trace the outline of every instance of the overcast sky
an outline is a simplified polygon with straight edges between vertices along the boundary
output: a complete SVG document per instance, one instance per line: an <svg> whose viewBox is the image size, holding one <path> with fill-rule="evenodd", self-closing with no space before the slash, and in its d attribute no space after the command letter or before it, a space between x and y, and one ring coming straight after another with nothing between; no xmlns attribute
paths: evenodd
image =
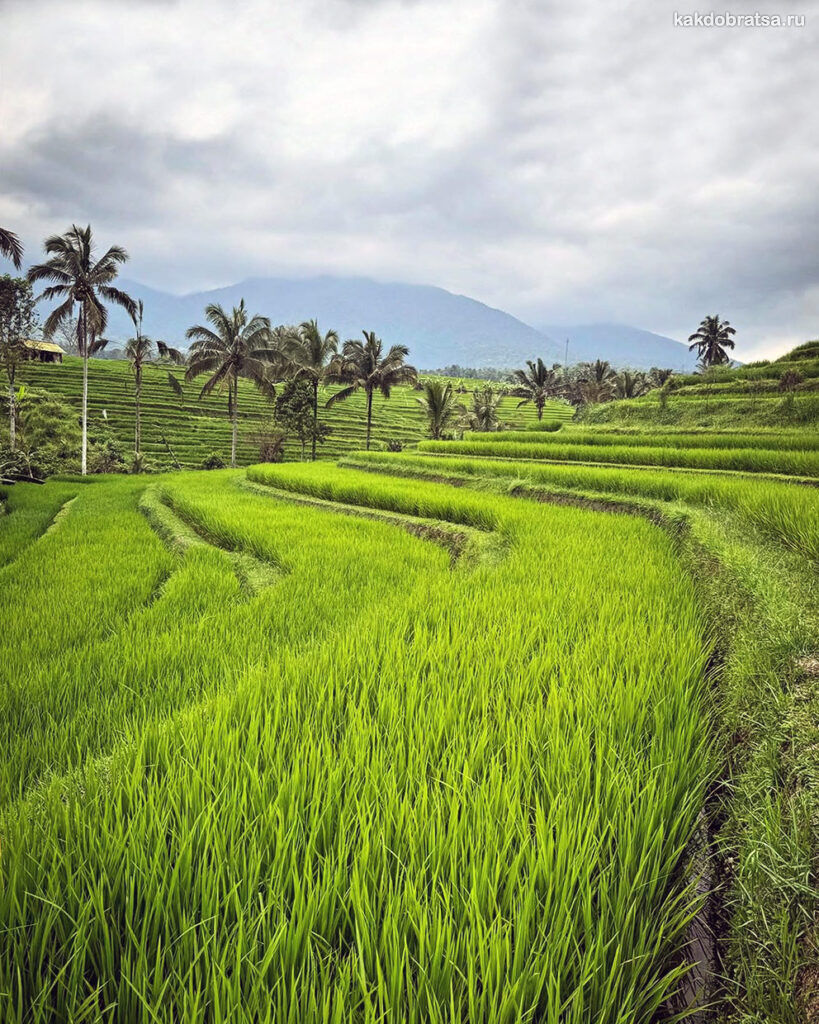
<svg viewBox="0 0 819 1024"><path fill-rule="evenodd" d="M736 324L739 359L772 355L819 333L819 0L734 0L712 8L658 0L572 3L530 0L0 0L0 224L21 234L32 260L45 234L90 221L101 243L121 242L132 254L127 276L167 290L186 291L234 282L249 275L339 273L436 285L480 299L534 323L621 321L684 339L706 313L718 312ZM755 12L805 15L806 27L674 27L674 13Z"/></svg>

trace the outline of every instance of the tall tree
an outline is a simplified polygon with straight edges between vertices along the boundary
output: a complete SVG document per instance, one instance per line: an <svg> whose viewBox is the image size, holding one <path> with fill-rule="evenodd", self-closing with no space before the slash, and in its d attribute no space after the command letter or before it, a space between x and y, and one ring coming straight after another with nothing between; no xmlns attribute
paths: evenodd
<svg viewBox="0 0 819 1024"><path fill-rule="evenodd" d="M527 369L515 370L513 376L516 385L513 391L514 395L522 399L518 407L531 402L535 405L538 420L542 419L545 403L552 396L557 394L559 385L559 368L557 364L550 370L539 357L536 362L527 360Z"/></svg>
<svg viewBox="0 0 819 1024"><path fill-rule="evenodd" d="M23 248L19 238L15 233L7 229L0 228L0 254L11 260L15 268L19 270L22 265Z"/></svg>
<svg viewBox="0 0 819 1024"><path fill-rule="evenodd" d="M489 432L499 429L499 408L501 395L489 386L473 391L471 407L463 409L463 423L474 431Z"/></svg>
<svg viewBox="0 0 819 1024"><path fill-rule="evenodd" d="M136 333L135 337L128 340L125 350L125 355L129 362L135 379L135 432L134 451L135 457L139 458L141 450L141 396L143 367L145 362L150 359L153 349L153 342L142 333L143 312L144 312L143 302L140 298L137 303L134 318Z"/></svg>
<svg viewBox="0 0 819 1024"><path fill-rule="evenodd" d="M667 368L652 367L649 372L648 379L652 387L657 388L662 388L666 383L670 381L673 376L674 370Z"/></svg>
<svg viewBox="0 0 819 1024"><path fill-rule="evenodd" d="M30 283L22 278L15 278L5 275L0 280L0 360L5 370L8 384L9 424L10 447L13 452L16 448L16 398L15 383L17 368L25 356L24 342L31 337L37 325L37 316L35 308L35 301Z"/></svg>
<svg viewBox="0 0 819 1024"><path fill-rule="evenodd" d="M455 394L451 383L444 384L441 380L426 380L423 386L424 393L422 397L416 399L426 415L430 437L436 440L440 439L442 434L454 419L456 414Z"/></svg>
<svg viewBox="0 0 819 1024"><path fill-rule="evenodd" d="M580 395L585 403L595 403L607 400L612 395L616 373L608 361L598 359L595 361L582 364L579 383Z"/></svg>
<svg viewBox="0 0 819 1024"><path fill-rule="evenodd" d="M329 380L347 385L329 399L326 405L327 409L362 389L366 395L366 449L370 448L372 420L372 405L374 392L379 390L387 400L390 396L392 387L416 382L418 370L404 362L410 351L403 345L393 345L384 356L383 343L373 332L363 331L364 342L352 339L345 342L340 356L332 364L327 376Z"/></svg>
<svg viewBox="0 0 819 1024"><path fill-rule="evenodd" d="M333 329L321 335L316 319L301 323L296 332L290 332L289 339L285 341L284 350L292 364L295 379L307 381L310 385L312 397L313 423L311 453L313 462L316 458L316 445L319 437L318 420L318 395L320 383L326 378L332 361L337 354L339 341L338 333Z"/></svg>
<svg viewBox="0 0 819 1024"><path fill-rule="evenodd" d="M186 380L190 381L202 374L210 374L200 393L200 399L216 389L228 391L228 411L232 424L231 466L235 468L237 457L238 423L238 382L240 378L251 380L266 394L272 395L274 391L270 374L271 365L282 356L277 348L271 347L271 326L268 318L258 315L249 316L243 299L229 314L219 304L209 304L205 310L205 316L210 326L196 325L186 330L186 338L191 339Z"/></svg>
<svg viewBox="0 0 819 1024"><path fill-rule="evenodd" d="M130 296L112 285L118 274L120 266L128 260L128 254L121 246L112 246L97 260L91 227L82 228L73 225L65 234L46 238L44 249L49 260L29 268L28 279L33 283L44 280L55 282L41 293L38 299L62 299L60 303L49 315L44 324L44 333L50 337L56 328L73 318L75 303L79 308L77 323L77 340L79 352L83 359L82 437L81 471L84 476L87 472L88 358L107 344L104 334L107 323L106 302L121 306L133 318L137 306Z"/></svg>
<svg viewBox="0 0 819 1024"><path fill-rule="evenodd" d="M286 435L294 435L301 443L302 459L304 459L306 442L312 439L314 452L316 443L323 443L330 433L330 429L326 424L320 423L314 419L313 390L309 380L292 378L286 380L280 393L276 398L274 410L274 418Z"/></svg>
<svg viewBox="0 0 819 1024"><path fill-rule="evenodd" d="M701 322L697 331L689 337L689 351L696 350L701 364L706 368L715 365L723 365L730 362L730 357L726 349L733 349L735 344L733 340L736 331L727 320L721 320L719 314L711 316L706 316Z"/></svg>
<svg viewBox="0 0 819 1024"><path fill-rule="evenodd" d="M614 394L617 399L629 399L638 397L646 393L649 389L649 384L644 373L639 372L635 373L628 371L623 371L615 377L614 384Z"/></svg>

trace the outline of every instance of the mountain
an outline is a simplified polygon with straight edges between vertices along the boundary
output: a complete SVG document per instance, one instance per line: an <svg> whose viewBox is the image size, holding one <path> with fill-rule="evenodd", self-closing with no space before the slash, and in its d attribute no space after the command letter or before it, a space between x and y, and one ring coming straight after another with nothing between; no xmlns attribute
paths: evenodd
<svg viewBox="0 0 819 1024"><path fill-rule="evenodd" d="M230 307L244 297L250 312L268 315L274 323L298 323L314 316L323 330L334 327L343 339L361 336L362 329L373 330L388 344L403 343L410 347L411 363L423 370L447 365L513 367L539 355L546 363L563 362L566 334L571 338L569 353L570 362L603 357L618 365L645 367L660 365L677 369L694 365L684 346L667 338L622 325L535 328L505 312L470 298L430 286L378 282L365 278L324 276L299 279L251 278L226 287L178 296L124 279L120 283L125 291L145 303L144 330L148 335L185 348L184 333L189 326L202 321L206 304L214 302ZM132 324L120 309L111 309L108 335L115 343L133 334Z"/></svg>
<svg viewBox="0 0 819 1024"><path fill-rule="evenodd" d="M568 358L571 363L601 359L608 360L613 366L649 369L654 366L689 372L696 367L697 359L696 353L689 352L687 345L665 336L631 326L620 324L603 323L571 326L543 325L540 329L544 335L558 340L562 360L565 352L565 338L569 339Z"/></svg>
<svg viewBox="0 0 819 1024"><path fill-rule="evenodd" d="M144 333L179 346L186 328L203 320L205 304L215 302L232 307L243 297L250 311L268 315L273 323L298 323L314 316L323 330L335 327L341 338L361 338L362 329L373 330L388 344L403 343L410 348L412 364L425 369L455 362L469 366L486 365L510 366L540 354L549 362L561 358L556 346L532 327L506 313L472 299L429 286L378 283L368 279L324 276L304 279L252 278L224 288L178 296L154 290L132 281L121 280L122 287L135 298L142 298L145 306ZM120 341L133 331L129 319L120 311L111 309L109 336Z"/></svg>

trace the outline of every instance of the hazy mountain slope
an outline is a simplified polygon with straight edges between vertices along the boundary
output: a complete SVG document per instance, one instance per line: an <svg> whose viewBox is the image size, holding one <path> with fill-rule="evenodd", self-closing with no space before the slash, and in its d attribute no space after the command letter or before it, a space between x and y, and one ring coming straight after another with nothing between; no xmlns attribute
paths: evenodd
<svg viewBox="0 0 819 1024"><path fill-rule="evenodd" d="M615 364L649 368L655 364L679 369L692 367L694 362L683 345L653 333L622 325L601 325L536 329L509 314L465 296L457 295L436 287L372 281L368 279L325 276L301 279L253 278L226 287L178 296L124 278L122 287L145 304L144 332L177 345L184 342L185 328L202 321L205 304L215 301L229 307L244 297L250 310L268 315L274 323L296 323L315 316L324 330L334 327L343 339L360 336L363 329L374 330L389 344L402 342L410 347L412 363L423 370L447 365L512 367L539 355L548 363L564 360L565 338L570 337L569 362L601 357ZM117 342L131 335L133 326L121 310L112 310L108 335Z"/></svg>
<svg viewBox="0 0 819 1024"><path fill-rule="evenodd" d="M130 294L145 301L145 332L179 344L188 325L201 321L206 303L215 301L230 307L244 297L250 310L268 315L274 323L295 323L316 316L322 329L335 328L343 339L361 336L362 329L375 330L387 344L404 343L411 349L411 361L421 369L454 362L464 365L512 365L541 354L548 362L560 358L556 347L532 327L503 312L466 297L455 295L439 288L402 284L383 284L360 278L323 277L298 280L256 278L211 291L180 296L163 293L126 280L123 285ZM110 337L125 338L131 330L126 317L112 312Z"/></svg>
<svg viewBox="0 0 819 1024"><path fill-rule="evenodd" d="M601 358L617 366L628 366L647 369L653 366L689 371L696 366L697 358L695 353L689 353L687 345L658 334L627 325L602 323L598 324L565 326L545 325L541 327L543 333L557 340L561 346L561 354L565 349L565 339L569 338L569 359L571 363Z"/></svg>

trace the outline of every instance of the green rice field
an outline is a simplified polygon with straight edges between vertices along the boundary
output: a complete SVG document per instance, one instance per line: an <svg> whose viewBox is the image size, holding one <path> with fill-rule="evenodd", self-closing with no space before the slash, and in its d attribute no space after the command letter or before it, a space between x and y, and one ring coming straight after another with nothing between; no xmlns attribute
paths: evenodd
<svg viewBox="0 0 819 1024"><path fill-rule="evenodd" d="M217 392L199 399L203 381L184 382L184 369L146 365L143 370L142 399L142 450L151 463L160 468L197 468L213 453L229 464L231 439L226 396ZM92 424L106 424L127 454L134 449L134 379L128 363L121 360L93 359L89 363L89 413ZM396 387L387 401L379 393L374 397L373 438L377 445L391 440L406 445L425 437L423 415L412 387ZM366 399L362 392L328 410L321 409L321 418L332 430L326 442L319 447L319 458L332 459L363 446L366 428ZM249 464L259 460L259 435L277 430L273 417L273 403L248 381L239 380L239 463ZM18 379L28 386L49 391L80 409L82 389L82 359L67 356L62 364L29 363L20 368ZM517 408L518 399L502 398L499 412L503 422L522 427L538 422L532 405ZM575 411L564 402L549 402L546 412L550 419L570 419ZM288 459L300 458L300 446L294 439L285 445ZM182 396L176 395L167 382L171 372L182 388ZM322 388L321 404L339 388ZM471 396L464 394L460 399L466 403Z"/></svg>
<svg viewBox="0 0 819 1024"><path fill-rule="evenodd" d="M12 1024L171 1024L177 1022L455 1022L653 1024L697 1011L731 1023L798 1021L814 959L817 781L811 758L819 712L811 659L819 651L817 435L790 431L620 433L580 426L425 442L412 391L398 389L379 411L383 429L421 443L413 452L356 451L361 409L340 404L334 461L251 465L237 470L55 479L0 490L0 1021ZM210 444L181 408L175 443L195 465ZM126 372L100 362L93 372L122 378L121 406L106 398L109 417L127 413ZM224 415L200 415L229 439Z"/></svg>

